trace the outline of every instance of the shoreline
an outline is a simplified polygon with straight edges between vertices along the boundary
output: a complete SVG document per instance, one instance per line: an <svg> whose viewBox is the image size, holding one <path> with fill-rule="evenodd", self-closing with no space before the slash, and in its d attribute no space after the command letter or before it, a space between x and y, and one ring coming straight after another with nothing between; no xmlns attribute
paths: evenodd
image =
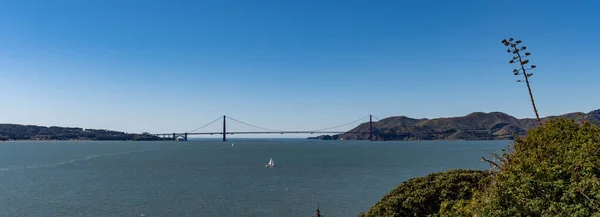
<svg viewBox="0 0 600 217"><path fill-rule="evenodd" d="M148 141L174 141L176 140L166 139L146 140L107 140L87 139L60 139L48 140L28 139L16 139L18 140L13 139L9 139L7 140L0 140L0 142L42 142L65 141L75 142L78 141L97 141L101 142L110 141L117 141L122 142L129 141L133 142Z"/></svg>
<svg viewBox="0 0 600 217"><path fill-rule="evenodd" d="M68 140L40 140L25 139L21 140L0 140L0 142L83 142L118 142L142 142L165 141L177 141L172 139L156 140L98 140L90 139ZM370 142L433 142L437 141L458 142L467 142L490 141L514 141L514 139L495 139L491 140L487 139L477 140L465 140L443 139L437 140L376 140ZM279 140L283 139L298 140L304 140L327 141L344 141L353 142L362 141L369 142L369 140L328 140L314 139L292 138L234 138L236 139L231 139L225 142L233 141L246 140ZM218 138L202 138L200 139L190 139L187 141L202 141L211 140L222 141ZM179 142L184 142L183 140Z"/></svg>

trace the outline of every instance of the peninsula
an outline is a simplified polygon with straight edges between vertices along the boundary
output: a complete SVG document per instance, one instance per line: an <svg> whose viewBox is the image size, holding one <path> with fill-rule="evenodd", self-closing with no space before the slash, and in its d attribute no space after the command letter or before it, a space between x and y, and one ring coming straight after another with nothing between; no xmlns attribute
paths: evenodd
<svg viewBox="0 0 600 217"><path fill-rule="evenodd" d="M487 113L479 112L475 112L464 116L458 117L427 119L426 118L418 119L402 116L389 117L373 123L373 132L374 140L382 141L391 140L506 140L512 140L516 136L524 136L528 130L537 126L536 119L530 118L519 119L507 114L500 112L493 112ZM560 117L562 118L573 119L577 122L581 122L585 120L600 126L600 109L586 113L580 112L569 113L557 116L549 116L542 119L543 122ZM363 133L346 133L339 135L326 135L308 138L310 139L337 140L369 140L369 134ZM359 125L347 132L369 132L369 122Z"/></svg>
<svg viewBox="0 0 600 217"><path fill-rule="evenodd" d="M53 126L49 127L30 125L6 124L0 124L0 141L13 140L132 140L139 141L158 140L162 140L162 138L145 133L139 134L127 133L123 132L99 129L87 129L71 127L61 127Z"/></svg>

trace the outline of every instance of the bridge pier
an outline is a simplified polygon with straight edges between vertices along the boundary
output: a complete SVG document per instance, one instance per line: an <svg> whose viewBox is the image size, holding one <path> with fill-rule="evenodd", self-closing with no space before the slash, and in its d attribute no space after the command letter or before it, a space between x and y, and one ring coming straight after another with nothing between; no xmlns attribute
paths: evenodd
<svg viewBox="0 0 600 217"><path fill-rule="evenodd" d="M188 141L188 134L187 131L184 135L184 141Z"/></svg>

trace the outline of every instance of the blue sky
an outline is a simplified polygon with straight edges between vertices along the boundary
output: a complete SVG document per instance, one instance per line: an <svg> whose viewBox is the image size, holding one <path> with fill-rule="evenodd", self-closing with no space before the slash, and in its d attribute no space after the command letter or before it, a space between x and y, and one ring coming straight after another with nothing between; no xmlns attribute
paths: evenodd
<svg viewBox="0 0 600 217"><path fill-rule="evenodd" d="M237 0L197 1L104 0L100 1L39 1L4 1L0 10L0 122L11 123L103 128L135 132L168 132L194 129L224 114L259 126L287 130L316 129L345 123L370 114L381 118L400 115L421 118L460 116L476 111L501 111L519 117L534 117L524 84L517 82L508 61L511 57L500 42L503 38L514 37L522 40L532 54L530 61L539 67L532 78L532 86L540 114L544 116L576 111L588 111L600 108L597 95L600 91L600 29L596 27L600 17L596 10L600 4L593 1L575 3L552 1L322 1ZM231 131L251 129L231 123ZM219 130L219 125L208 127Z"/></svg>

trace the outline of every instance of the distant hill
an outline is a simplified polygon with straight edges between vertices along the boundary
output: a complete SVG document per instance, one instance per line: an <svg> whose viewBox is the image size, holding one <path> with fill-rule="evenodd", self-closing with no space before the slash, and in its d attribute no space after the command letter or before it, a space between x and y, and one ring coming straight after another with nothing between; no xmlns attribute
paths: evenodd
<svg viewBox="0 0 600 217"><path fill-rule="evenodd" d="M106 130L89 129L66 127L59 127L55 126L49 127L30 125L6 124L0 124L0 141L5 140L161 140L161 138L146 134L133 134L122 132Z"/></svg>
<svg viewBox="0 0 600 217"><path fill-rule="evenodd" d="M417 119L401 116L389 117L373 123L373 129L375 140L490 140L513 139L515 135L521 136L525 135L527 130L537 126L537 120L532 118L519 119L501 112L493 112L487 113L479 112L475 112L465 116L448 118L424 119ZM570 119L574 119L578 122L586 120L592 123L600 125L600 110L595 110L588 113L577 112L556 116L550 116L542 119L543 122L554 118L561 117ZM338 137L344 140L368 140L369 134L344 133ZM369 123L366 122L347 132L369 132Z"/></svg>

